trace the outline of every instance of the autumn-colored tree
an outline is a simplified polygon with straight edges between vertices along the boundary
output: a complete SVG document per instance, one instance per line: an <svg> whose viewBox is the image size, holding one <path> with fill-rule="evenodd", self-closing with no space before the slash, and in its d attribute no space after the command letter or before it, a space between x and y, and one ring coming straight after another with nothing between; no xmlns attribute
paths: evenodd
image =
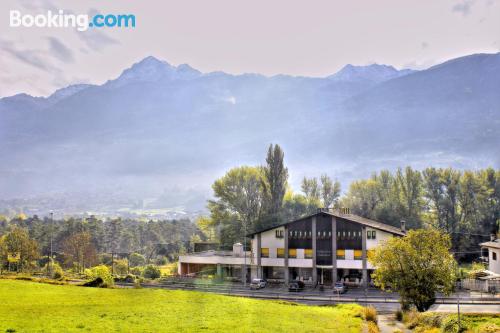
<svg viewBox="0 0 500 333"><path fill-rule="evenodd" d="M66 265L74 265L78 272L83 273L84 269L87 267L93 266L97 261L96 256L96 252L94 246L91 241L91 235L87 232L78 232L68 237L64 240L62 244L62 248L66 258Z"/></svg>
<svg viewBox="0 0 500 333"><path fill-rule="evenodd" d="M375 249L369 256L369 261L377 268L372 276L376 285L384 289L389 288L399 293L401 299L402 307L406 309L413 305L420 311L425 311L434 303L436 292L442 292L447 295L453 290L455 279L456 263L450 251L451 245L450 237L435 229L410 230L405 237L393 237Z"/></svg>
<svg viewBox="0 0 500 333"><path fill-rule="evenodd" d="M14 227L7 234L0 238L0 257L3 265L7 264L9 255L19 255L19 260L17 263L18 270L22 271L24 269L34 267L34 261L39 258L39 254L38 243L34 240L30 238L28 232L24 229L18 227Z"/></svg>

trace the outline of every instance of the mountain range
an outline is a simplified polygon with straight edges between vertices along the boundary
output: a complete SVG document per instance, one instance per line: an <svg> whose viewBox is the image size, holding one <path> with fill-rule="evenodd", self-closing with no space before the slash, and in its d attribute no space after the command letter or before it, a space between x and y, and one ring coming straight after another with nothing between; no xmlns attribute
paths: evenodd
<svg viewBox="0 0 500 333"><path fill-rule="evenodd" d="M297 190L301 177L327 173L341 181L345 189L353 179L369 176L373 171L411 165L417 168L449 166L460 168L500 167L500 54L475 54L451 60L424 70L398 70L391 66L374 64L366 66L347 65L335 74L322 78L281 75L269 77L257 74L232 75L222 72L203 73L186 64L175 66L150 56L124 70L120 76L101 85L79 84L60 89L46 98L20 94L0 99L0 154L4 157L0 167L0 210L13 207L12 198L35 198L44 208L23 200L25 207L42 212L61 198L85 198L74 210L105 211L127 209L140 203L141 208L179 207L188 211L203 209L212 182L229 168L243 164L262 165L268 144L277 143L283 147L293 186Z"/></svg>

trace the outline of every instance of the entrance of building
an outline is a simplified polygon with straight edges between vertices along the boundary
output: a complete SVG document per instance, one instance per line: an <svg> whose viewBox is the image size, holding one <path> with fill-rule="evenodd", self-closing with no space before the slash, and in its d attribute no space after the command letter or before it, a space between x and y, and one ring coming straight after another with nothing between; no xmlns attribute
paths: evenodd
<svg viewBox="0 0 500 333"><path fill-rule="evenodd" d="M317 267L318 284L323 285L331 285L332 283L332 269L330 268L325 268L319 267L318 269Z"/></svg>

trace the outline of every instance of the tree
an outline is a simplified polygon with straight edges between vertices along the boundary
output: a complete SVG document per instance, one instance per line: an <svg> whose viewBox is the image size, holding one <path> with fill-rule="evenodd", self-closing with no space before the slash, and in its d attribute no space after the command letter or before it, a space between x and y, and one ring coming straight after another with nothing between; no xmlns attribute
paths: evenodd
<svg viewBox="0 0 500 333"><path fill-rule="evenodd" d="M270 219L270 223L274 224L279 221L280 215L282 211L283 203L283 199L286 191L288 176L288 170L284 164L284 153L279 145L275 145L271 144L268 149L266 160L267 165L263 168L265 181L266 193L269 199L268 206L268 212Z"/></svg>
<svg viewBox="0 0 500 333"><path fill-rule="evenodd" d="M456 263L450 251L451 243L449 236L435 229L410 230L404 238L392 237L369 254L369 261L377 268L372 276L376 285L383 289L390 288L400 294L403 309L408 309L410 305L414 305L419 311L425 311L434 303L436 292L442 292L447 295L453 290L455 279Z"/></svg>
<svg viewBox="0 0 500 333"><path fill-rule="evenodd" d="M18 270L22 270L23 268L32 266L34 260L38 259L39 257L38 243L29 237L28 232L24 229L17 227L13 227L12 230L5 235L0 240L0 255L3 263L6 263L9 255L16 254L20 255L20 260L18 263Z"/></svg>
<svg viewBox="0 0 500 333"><path fill-rule="evenodd" d="M320 198L321 192L317 179L318 178L310 178L304 177L301 184L301 189L305 196L307 200L312 202L314 201L319 202Z"/></svg>
<svg viewBox="0 0 500 333"><path fill-rule="evenodd" d="M301 217L315 213L317 209L320 205L319 200L312 201L308 200L304 195L300 194L294 194L290 189L286 194L284 198L283 209L283 216L286 221L291 221L297 219Z"/></svg>
<svg viewBox="0 0 500 333"><path fill-rule="evenodd" d="M396 191L399 201L399 206L402 211L401 214L405 221L406 221L409 228L417 228L421 227L420 215L422 206L422 177L420 172L412 169L411 167L406 167L403 173L402 169L397 169L395 180Z"/></svg>
<svg viewBox="0 0 500 333"><path fill-rule="evenodd" d="M63 251L67 259L66 262L68 264L75 265L78 272L83 273L84 269L93 265L96 263L96 252L94 247L91 241L91 235L87 232L78 232L68 237L63 241L62 246Z"/></svg>
<svg viewBox="0 0 500 333"><path fill-rule="evenodd" d="M336 205L340 196L341 191L341 187L340 182L336 181L334 183L328 175L324 174L320 176L321 186L321 195L323 202L323 206L326 208Z"/></svg>
<svg viewBox="0 0 500 333"><path fill-rule="evenodd" d="M146 262L146 258L142 255L138 253L132 253L129 257L129 263L131 267L143 266Z"/></svg>
<svg viewBox="0 0 500 333"><path fill-rule="evenodd" d="M212 186L216 200L209 200L208 206L214 226L220 229L221 240L227 247L237 240L242 240L242 237L245 232L251 232L262 227L261 221L265 208L264 199L265 201L264 179L262 168L245 166L230 169L223 177L216 180Z"/></svg>

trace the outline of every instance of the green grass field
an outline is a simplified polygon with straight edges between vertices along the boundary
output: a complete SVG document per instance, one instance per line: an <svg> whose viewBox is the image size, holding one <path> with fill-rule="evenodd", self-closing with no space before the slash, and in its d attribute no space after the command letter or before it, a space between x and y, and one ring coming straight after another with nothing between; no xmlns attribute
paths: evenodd
<svg viewBox="0 0 500 333"><path fill-rule="evenodd" d="M357 305L345 305L334 307L325 307L298 305L274 301L257 300L238 297L232 297L189 291L178 291L143 289L98 289L65 285L61 286L24 281L0 280L0 332L237 332L336 332L341 333L360 332L362 323L361 307Z"/></svg>

